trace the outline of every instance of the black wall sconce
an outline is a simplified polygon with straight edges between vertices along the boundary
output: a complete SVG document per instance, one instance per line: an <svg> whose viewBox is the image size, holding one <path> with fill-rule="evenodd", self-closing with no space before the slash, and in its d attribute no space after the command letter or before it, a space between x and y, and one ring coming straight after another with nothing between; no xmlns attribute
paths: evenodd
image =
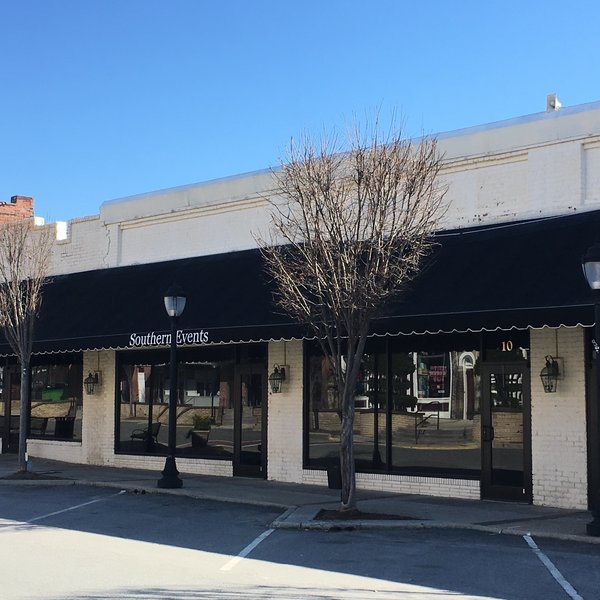
<svg viewBox="0 0 600 600"><path fill-rule="evenodd" d="M546 355L545 358L545 367L540 371L540 376L544 389L544 393L554 393L557 389L557 382L560 376L560 371L558 362L550 355Z"/></svg>
<svg viewBox="0 0 600 600"><path fill-rule="evenodd" d="M272 394L273 393L281 393L282 384L286 379L286 371L284 366L280 366L275 363L273 372L269 376L268 378Z"/></svg>
<svg viewBox="0 0 600 600"><path fill-rule="evenodd" d="M83 381L85 390L88 395L93 395L97 388L101 386L102 382L101 382L100 359L99 352L97 352L97 371L90 371L88 376Z"/></svg>
<svg viewBox="0 0 600 600"><path fill-rule="evenodd" d="M91 371L88 376L84 379L84 383L85 389L87 394L90 395L94 394L96 386L99 386L99 377L98 372L93 373Z"/></svg>

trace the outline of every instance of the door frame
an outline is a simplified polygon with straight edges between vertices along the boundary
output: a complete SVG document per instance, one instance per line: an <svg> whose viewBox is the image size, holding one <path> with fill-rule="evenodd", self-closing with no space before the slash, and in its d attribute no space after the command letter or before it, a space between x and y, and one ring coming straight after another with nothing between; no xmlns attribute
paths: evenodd
<svg viewBox="0 0 600 600"><path fill-rule="evenodd" d="M265 363L256 363L235 365L233 398L234 402L234 436L233 459L233 476L267 478L267 418L268 388L267 369ZM261 403L261 439L260 466L242 464L241 460L242 452L242 404L241 385L243 375L260 375L263 381Z"/></svg>
<svg viewBox="0 0 600 600"><path fill-rule="evenodd" d="M530 371L529 364L524 361L504 361L502 362L482 362L481 367L481 383L482 387L481 410L481 499L532 503L532 469L531 446L531 402ZM493 456L492 444L494 435L492 424L492 412L489 375L502 370L522 374L523 412L522 410L523 422L522 434L523 438L523 486L506 485L495 483L492 478Z"/></svg>

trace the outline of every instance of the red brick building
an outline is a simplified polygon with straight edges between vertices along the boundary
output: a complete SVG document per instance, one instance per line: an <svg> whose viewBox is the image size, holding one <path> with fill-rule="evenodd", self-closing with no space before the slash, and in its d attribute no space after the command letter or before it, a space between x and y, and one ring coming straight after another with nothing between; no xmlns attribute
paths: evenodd
<svg viewBox="0 0 600 600"><path fill-rule="evenodd" d="M33 206L34 200L30 197L16 195L11 197L10 202L0 202L0 223L25 219L34 217L34 211Z"/></svg>

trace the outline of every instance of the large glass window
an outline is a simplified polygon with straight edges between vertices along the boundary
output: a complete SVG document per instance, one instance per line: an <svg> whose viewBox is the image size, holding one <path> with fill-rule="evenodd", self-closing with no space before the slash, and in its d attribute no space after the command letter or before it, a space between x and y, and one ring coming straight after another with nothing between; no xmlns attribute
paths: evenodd
<svg viewBox="0 0 600 600"><path fill-rule="evenodd" d="M80 361L61 364L39 364L31 367L31 401L30 424L30 437L49 437L70 440L81 440L82 424L82 391L83 385L82 365Z"/></svg>
<svg viewBox="0 0 600 600"><path fill-rule="evenodd" d="M183 456L223 459L231 459L233 455L233 391L235 356L232 348L214 348L190 352L183 350L178 353L176 449L178 455ZM138 454L166 454L168 445L170 383L169 378L168 352L157 351L144 353L122 353L119 358L119 386L117 451Z"/></svg>
<svg viewBox="0 0 600 600"><path fill-rule="evenodd" d="M358 471L378 471L423 474L447 474L466 477L477 476L481 468L480 423L480 402L481 388L478 367L480 354L471 339L464 349L448 350L442 349L408 350L393 341L371 340L367 345L355 391L355 412L354 434L356 467ZM324 467L339 456L340 417L337 393L328 363L314 344L308 352L309 374L308 399L308 466Z"/></svg>

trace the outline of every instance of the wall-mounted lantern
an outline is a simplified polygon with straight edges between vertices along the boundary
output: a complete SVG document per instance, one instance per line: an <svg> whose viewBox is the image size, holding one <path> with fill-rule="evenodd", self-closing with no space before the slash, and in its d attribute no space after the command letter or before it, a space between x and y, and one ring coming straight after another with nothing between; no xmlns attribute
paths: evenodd
<svg viewBox="0 0 600 600"><path fill-rule="evenodd" d="M545 356L545 365L539 374L544 388L544 392L549 393L554 393L557 389L557 384L560 374L559 363L550 355Z"/></svg>
<svg viewBox="0 0 600 600"><path fill-rule="evenodd" d="M88 376L84 379L84 383L85 389L87 394L90 395L94 394L96 388L99 384L99 378L98 373L94 373L90 372Z"/></svg>
<svg viewBox="0 0 600 600"><path fill-rule="evenodd" d="M273 372L269 375L268 379L272 393L281 393L282 388L282 384L286 379L286 371L284 366L280 366L275 363Z"/></svg>
<svg viewBox="0 0 600 600"><path fill-rule="evenodd" d="M96 371L90 371L87 377L83 381L84 386L85 390L88 395L93 395L99 386L100 387L102 384L102 375L100 369L100 361L99 352L97 352L97 360L98 362Z"/></svg>

